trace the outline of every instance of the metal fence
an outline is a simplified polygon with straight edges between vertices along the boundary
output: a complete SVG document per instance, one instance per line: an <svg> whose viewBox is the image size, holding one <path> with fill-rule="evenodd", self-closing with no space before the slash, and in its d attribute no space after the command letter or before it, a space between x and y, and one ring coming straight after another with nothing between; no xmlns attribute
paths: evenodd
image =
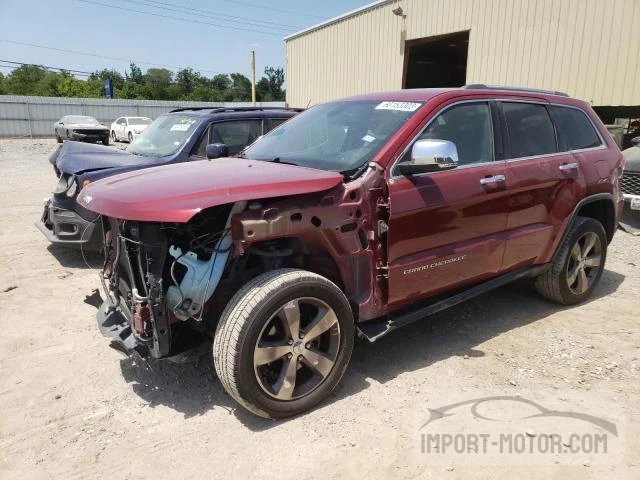
<svg viewBox="0 0 640 480"><path fill-rule="evenodd" d="M249 102L200 102L111 99L43 97L0 95L0 137L54 137L53 124L66 115L87 115L95 117L98 121L108 126L117 118L121 116L145 116L154 119L160 115L176 108L185 107L247 107L253 105ZM273 107L285 107L285 102L259 102L256 106Z"/></svg>

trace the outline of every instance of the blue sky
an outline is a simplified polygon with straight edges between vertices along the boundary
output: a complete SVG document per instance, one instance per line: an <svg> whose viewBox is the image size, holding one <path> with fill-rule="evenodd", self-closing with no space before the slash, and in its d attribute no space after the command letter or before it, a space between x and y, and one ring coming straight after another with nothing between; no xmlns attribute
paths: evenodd
<svg viewBox="0 0 640 480"><path fill-rule="evenodd" d="M136 61L143 71L152 66L165 66L175 71L179 67L192 67L208 76L218 73L238 72L249 75L249 50L256 50L256 77L260 78L265 66L284 66L284 36L372 2L372 0L271 0L0 0L0 60L38 64L89 72L104 68L113 68L123 73L128 66L129 60ZM23 45L29 44L123 59L116 60ZM0 66L0 72L7 74L11 69ZM182 21L166 17L177 17L191 21Z"/></svg>

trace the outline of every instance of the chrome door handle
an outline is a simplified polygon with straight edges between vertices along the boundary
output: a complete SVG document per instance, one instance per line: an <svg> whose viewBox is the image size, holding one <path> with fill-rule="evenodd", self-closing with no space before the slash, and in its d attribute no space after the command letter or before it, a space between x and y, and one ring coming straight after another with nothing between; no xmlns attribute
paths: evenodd
<svg viewBox="0 0 640 480"><path fill-rule="evenodd" d="M578 168L578 164L574 162L572 163L564 163L558 166L559 170L564 171L573 170L577 170Z"/></svg>
<svg viewBox="0 0 640 480"><path fill-rule="evenodd" d="M491 184L496 183L501 183L505 182L505 176L500 174L501 175L497 175L489 177L485 177L480 179L480 184L483 185Z"/></svg>

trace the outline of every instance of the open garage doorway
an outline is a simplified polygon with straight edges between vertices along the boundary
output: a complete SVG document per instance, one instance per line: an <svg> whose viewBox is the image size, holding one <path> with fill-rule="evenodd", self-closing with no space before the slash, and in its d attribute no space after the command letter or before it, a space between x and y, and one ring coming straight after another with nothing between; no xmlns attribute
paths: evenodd
<svg viewBox="0 0 640 480"><path fill-rule="evenodd" d="M406 41L405 46L403 81L403 89L417 88L460 87L466 84L466 72L469 36L469 31L455 33Z"/></svg>

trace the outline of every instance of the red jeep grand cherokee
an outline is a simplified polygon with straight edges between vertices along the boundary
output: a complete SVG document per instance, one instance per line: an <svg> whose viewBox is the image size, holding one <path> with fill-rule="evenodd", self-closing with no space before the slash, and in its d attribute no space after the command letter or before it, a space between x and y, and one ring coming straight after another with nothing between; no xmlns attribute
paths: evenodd
<svg viewBox="0 0 640 480"><path fill-rule="evenodd" d="M217 159L145 169L92 183L78 195L81 205L102 215L107 259L101 277L108 297L97 315L100 331L128 349L158 357L172 356L190 346L197 337L213 337L213 360L223 386L239 403L260 416L285 417L311 408L335 388L348 365L356 332L372 341L393 330L515 279L531 277L542 295L564 305L580 302L592 293L602 274L608 245L616 229L623 201L619 188L624 158L588 104L558 93L477 85L460 89L403 91L362 95L315 106L264 136L241 154L241 159Z"/></svg>

